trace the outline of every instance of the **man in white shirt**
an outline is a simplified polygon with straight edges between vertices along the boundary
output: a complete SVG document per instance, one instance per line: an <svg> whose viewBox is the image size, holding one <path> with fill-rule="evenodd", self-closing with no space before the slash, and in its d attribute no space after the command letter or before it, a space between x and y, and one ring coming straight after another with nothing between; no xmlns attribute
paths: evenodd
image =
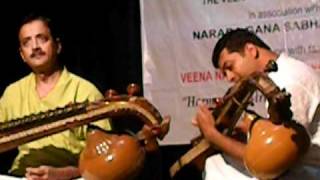
<svg viewBox="0 0 320 180"><path fill-rule="evenodd" d="M269 73L269 78L281 89L285 88L287 92L291 94L291 109L293 113L293 119L303 125L309 133L312 141L312 146L303 161L303 163L298 164L280 177L280 179L299 179L303 178L312 179L319 177L319 163L314 159L319 157L320 136L317 109L320 99L320 77L313 69L302 62L289 57L285 54L278 54L272 51L259 37L245 29L237 29L225 34L217 43L214 49L213 54L212 61L215 67L220 69L229 82L237 82L242 78L247 77L256 72L264 72L267 65L270 61L275 61L278 67L276 72ZM211 112L205 104L200 104L196 115L192 121L201 131L206 139L211 143L220 149L223 153L211 157L206 160L205 179L257 179L249 174L243 164L243 160L246 144L223 134L214 127L215 117L213 117Z"/></svg>

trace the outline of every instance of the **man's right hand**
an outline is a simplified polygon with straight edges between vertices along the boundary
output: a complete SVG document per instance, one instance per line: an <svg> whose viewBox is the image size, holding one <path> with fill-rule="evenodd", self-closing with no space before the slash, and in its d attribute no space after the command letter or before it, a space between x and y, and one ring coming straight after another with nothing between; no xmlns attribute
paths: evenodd
<svg viewBox="0 0 320 180"><path fill-rule="evenodd" d="M77 167L74 167L70 166L58 168L49 166L39 166L41 167L33 168L27 168L26 171L26 175L25 175L27 180L69 180L80 176L80 173Z"/></svg>

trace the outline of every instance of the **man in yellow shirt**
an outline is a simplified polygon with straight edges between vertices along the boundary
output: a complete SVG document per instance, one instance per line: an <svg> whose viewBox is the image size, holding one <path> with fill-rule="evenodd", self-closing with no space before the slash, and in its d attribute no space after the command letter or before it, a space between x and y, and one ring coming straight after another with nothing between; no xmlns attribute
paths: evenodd
<svg viewBox="0 0 320 180"><path fill-rule="evenodd" d="M60 40L56 35L49 19L45 17L31 15L24 20L21 25L19 30L20 54L23 60L32 70L30 74L13 83L6 88L0 100L0 122L4 122L28 115L46 111L59 107L63 107L68 104L78 102L82 102L87 100L92 101L102 98L102 95L95 86L86 80L70 72L59 62L57 57L60 53L62 48ZM38 179L72 179L80 176L77 165L71 163L66 160L64 152L70 153L66 157L74 156L77 161L77 156L84 147L86 131L86 125L80 127L64 131L60 133L45 137L20 146L18 155L15 159L10 171L13 175L24 176L29 180ZM29 164L29 161L24 160L31 152L36 153L43 155ZM50 157L58 162L63 161L59 164L40 164L43 162L51 162L44 157ZM107 120L96 123L105 128L110 128Z"/></svg>

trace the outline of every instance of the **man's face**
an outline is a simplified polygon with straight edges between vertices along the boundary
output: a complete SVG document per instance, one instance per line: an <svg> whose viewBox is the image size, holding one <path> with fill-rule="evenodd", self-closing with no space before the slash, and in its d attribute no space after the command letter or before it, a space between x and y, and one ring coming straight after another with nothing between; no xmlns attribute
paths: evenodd
<svg viewBox="0 0 320 180"><path fill-rule="evenodd" d="M60 50L60 45L58 42L54 41L52 36L50 30L44 22L40 20L35 20L23 25L20 30L19 34L20 48L20 54L23 60L35 71L44 71L49 69L56 63L56 59L57 55Z"/></svg>
<svg viewBox="0 0 320 180"><path fill-rule="evenodd" d="M254 72L258 70L257 65L257 59L249 52L248 52L245 48L243 53L235 52L230 52L225 48L224 48L220 55L219 62L219 68L223 73L227 80L231 82L235 82L239 81L240 78L246 77Z"/></svg>

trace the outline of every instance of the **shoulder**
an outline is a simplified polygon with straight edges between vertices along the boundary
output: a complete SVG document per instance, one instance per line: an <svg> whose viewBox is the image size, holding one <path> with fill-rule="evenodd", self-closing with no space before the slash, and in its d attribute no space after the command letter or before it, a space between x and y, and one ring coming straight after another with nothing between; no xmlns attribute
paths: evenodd
<svg viewBox="0 0 320 180"><path fill-rule="evenodd" d="M300 82L307 83L310 79L310 78L316 82L319 82L320 80L318 72L317 72L310 66L304 62L300 60L298 60L283 53L279 56L279 57L276 62L278 66L278 71L273 73L270 73L270 76L273 80L278 81L282 81L282 83L288 84Z"/></svg>
<svg viewBox="0 0 320 180"><path fill-rule="evenodd" d="M301 60L296 59L287 55L288 54L282 53L279 57L277 61L278 67L279 65L279 70L284 71L284 70L289 71L296 72L294 73L300 75L301 70L309 72L315 72L315 70L310 66L308 64Z"/></svg>
<svg viewBox="0 0 320 180"><path fill-rule="evenodd" d="M20 106L22 101L26 99L23 98L23 95L26 90L26 88L30 86L28 82L30 78L29 75L22 78L15 82L14 82L7 86L1 95L0 102L0 108L1 114L0 116L1 120L9 118L8 117L8 111L10 111L10 109L17 109L19 105Z"/></svg>
<svg viewBox="0 0 320 180"><path fill-rule="evenodd" d="M310 66L304 62L290 57L281 55L277 61L278 67L278 71L270 73L269 76L275 83L280 89L286 88L284 89L288 92L293 96L292 99L299 99L300 103L305 102L311 101L311 100L316 102L320 100L320 78L319 73Z"/></svg>
<svg viewBox="0 0 320 180"><path fill-rule="evenodd" d="M88 80L73 73L69 72L70 74L70 76L71 80L77 83L78 83L79 87L87 89L98 90L96 86L91 82Z"/></svg>
<svg viewBox="0 0 320 180"><path fill-rule="evenodd" d="M31 72L30 74L25 76L18 80L8 85L5 89L2 96L10 96L16 94L20 91L21 91L25 88L29 86L30 86L30 81L31 81L33 76Z"/></svg>
<svg viewBox="0 0 320 180"><path fill-rule="evenodd" d="M102 94L96 86L91 82L90 81L71 72L68 72L68 80L71 85L72 83L71 87L76 88L78 93L77 94L82 97L89 97L89 99L98 99L103 97Z"/></svg>

